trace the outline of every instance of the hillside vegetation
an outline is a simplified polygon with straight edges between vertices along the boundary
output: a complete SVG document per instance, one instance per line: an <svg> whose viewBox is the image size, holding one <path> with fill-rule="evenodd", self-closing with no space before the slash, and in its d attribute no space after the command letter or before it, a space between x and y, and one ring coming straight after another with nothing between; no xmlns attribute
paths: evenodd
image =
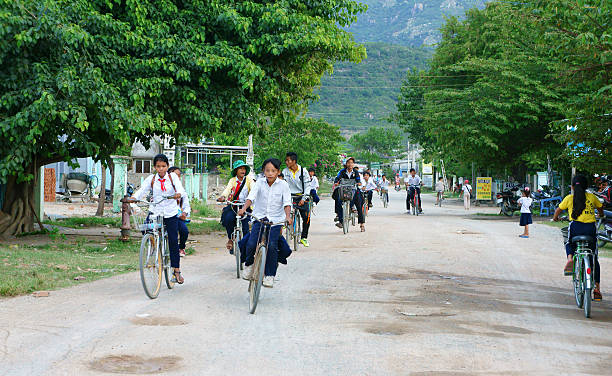
<svg viewBox="0 0 612 376"><path fill-rule="evenodd" d="M440 29L445 22L445 17L456 16L462 18L467 10L474 7L483 8L485 0L362 0L359 1L368 5L368 11L358 16L358 21L347 29L355 35L357 42L381 42L411 46L432 45L438 43L441 39Z"/></svg>
<svg viewBox="0 0 612 376"><path fill-rule="evenodd" d="M379 43L366 43L367 58L359 64L347 63L335 63L333 74L324 76L321 87L317 92L320 100L310 105L308 116L318 118L322 118L340 127L345 135L349 135L372 126L387 124L385 120L395 110L401 84L409 70L418 69L426 69L428 60L432 52L424 49Z"/></svg>

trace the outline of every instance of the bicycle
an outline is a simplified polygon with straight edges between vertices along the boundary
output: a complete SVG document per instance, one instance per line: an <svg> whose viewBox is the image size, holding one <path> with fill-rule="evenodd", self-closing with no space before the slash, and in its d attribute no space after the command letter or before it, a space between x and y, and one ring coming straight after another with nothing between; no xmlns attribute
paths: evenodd
<svg viewBox="0 0 612 376"><path fill-rule="evenodd" d="M249 213L246 214L263 224L263 230L260 234L254 257L253 270L252 275L249 281L249 285L248 289L249 293L249 313L254 314L257 307L263 281L265 269L268 245L269 232L272 226L281 225L285 224L285 222L279 223L274 223L269 221L260 219Z"/></svg>
<svg viewBox="0 0 612 376"><path fill-rule="evenodd" d="M420 213L420 209L418 195L416 190L416 186L410 185L411 186L407 187L407 191L411 191L410 203L411 211L412 215L416 215L417 217Z"/></svg>
<svg viewBox="0 0 612 376"><path fill-rule="evenodd" d="M362 212L365 218L368 214L369 209L368 200L368 195L367 191L365 191L361 190L360 192L362 199Z"/></svg>
<svg viewBox="0 0 612 376"><path fill-rule="evenodd" d="M444 199L444 193L442 192L437 192L437 200L436 205L440 207L442 206L442 202Z"/></svg>
<svg viewBox="0 0 612 376"><path fill-rule="evenodd" d="M572 284L573 284L576 305L584 310L585 318L591 318L592 295L594 284L594 279L592 261L597 254L589 247L589 243L594 243L596 239L587 235L579 235L571 238L570 241L576 244L576 250L573 256ZM566 227L560 229L566 241L569 235L569 229ZM561 218L561 220L567 220L567 218Z"/></svg>
<svg viewBox="0 0 612 376"><path fill-rule="evenodd" d="M355 179L340 179L339 192L342 202L343 224L342 222L343 233L347 235L349 228L349 220L355 227L355 213L351 209L351 202L353 198L353 191L355 187L356 183Z"/></svg>
<svg viewBox="0 0 612 376"><path fill-rule="evenodd" d="M232 233L232 238L231 236L232 244L232 252L235 257L236 263L236 274L239 279L241 275L241 270L243 270L243 266L240 257L240 248L238 244L240 240L244 237L244 234L241 221L245 218L244 217L240 218L241 217L236 216L236 224ZM244 205L244 202L232 201L227 201L227 199L224 203L220 202L216 203L219 205L230 205L236 208L236 213L240 207Z"/></svg>
<svg viewBox="0 0 612 376"><path fill-rule="evenodd" d="M166 196L161 200L154 203L138 200L129 200L139 211L132 210L135 226L138 229L143 233L139 255L139 266L141 281L146 294L151 299L156 299L161 288L162 272L168 289L172 289L175 284L172 275L167 235L162 215L158 215L153 218L151 209L166 199L173 199L173 196Z"/></svg>
<svg viewBox="0 0 612 376"><path fill-rule="evenodd" d="M292 206L291 213L291 217L293 221L293 225L286 227L286 236L287 240L292 239L294 246L294 251L297 251L300 243L302 232L302 223L300 219L300 214L297 208L297 203L294 202ZM304 195L300 197L309 205L308 206L310 211L312 201L309 195ZM299 196L292 196L295 197L299 197Z"/></svg>
<svg viewBox="0 0 612 376"><path fill-rule="evenodd" d="M380 193L380 197L383 203L383 207L386 208L388 207L389 198L388 194L388 190L386 189L381 188Z"/></svg>

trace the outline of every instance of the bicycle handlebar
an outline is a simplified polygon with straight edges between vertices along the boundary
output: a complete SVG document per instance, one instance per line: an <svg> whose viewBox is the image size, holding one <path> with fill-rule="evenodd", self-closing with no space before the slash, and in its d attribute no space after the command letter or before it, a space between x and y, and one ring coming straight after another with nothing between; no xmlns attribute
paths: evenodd
<svg viewBox="0 0 612 376"><path fill-rule="evenodd" d="M281 222L270 222L269 220L265 220L257 218L256 216L251 213L246 212L245 215L249 216L253 218L257 221L260 222L265 225L269 225L273 226L278 225L284 225L288 222L285 221Z"/></svg>

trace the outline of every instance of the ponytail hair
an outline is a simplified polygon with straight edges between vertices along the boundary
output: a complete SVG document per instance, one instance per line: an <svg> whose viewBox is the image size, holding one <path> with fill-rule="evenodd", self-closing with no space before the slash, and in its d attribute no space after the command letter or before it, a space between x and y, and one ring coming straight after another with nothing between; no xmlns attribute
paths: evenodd
<svg viewBox="0 0 612 376"><path fill-rule="evenodd" d="M572 181L572 186L574 190L573 194L573 198L572 211L571 219L576 220L582 213L586 207L586 196L587 180L585 176L581 175L576 175Z"/></svg>

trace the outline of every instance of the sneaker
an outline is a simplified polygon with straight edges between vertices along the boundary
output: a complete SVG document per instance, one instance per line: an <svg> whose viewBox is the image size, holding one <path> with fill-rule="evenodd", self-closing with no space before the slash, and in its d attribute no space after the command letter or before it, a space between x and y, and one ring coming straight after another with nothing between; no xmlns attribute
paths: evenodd
<svg viewBox="0 0 612 376"><path fill-rule="evenodd" d="M307 239L303 238L304 239L300 239L302 240L300 241L303 246L305 247L309 247L309 243Z"/></svg>
<svg viewBox="0 0 612 376"><path fill-rule="evenodd" d="M593 293L593 300L597 301L601 301L602 299L602 295L600 291L598 290L594 290Z"/></svg>
<svg viewBox="0 0 612 376"><path fill-rule="evenodd" d="M253 270L253 265L249 265L251 266L245 266L242 273L242 278L245 280L249 280L252 278Z"/></svg>
<svg viewBox="0 0 612 376"><path fill-rule="evenodd" d="M263 282L263 286L269 288L273 288L274 280L274 276L264 276Z"/></svg>
<svg viewBox="0 0 612 376"><path fill-rule="evenodd" d="M179 253L180 257L185 257L186 255L186 253L184 249L179 249Z"/></svg>
<svg viewBox="0 0 612 376"><path fill-rule="evenodd" d="M338 222L334 225L339 228L343 228L343 225L339 222Z"/></svg>

